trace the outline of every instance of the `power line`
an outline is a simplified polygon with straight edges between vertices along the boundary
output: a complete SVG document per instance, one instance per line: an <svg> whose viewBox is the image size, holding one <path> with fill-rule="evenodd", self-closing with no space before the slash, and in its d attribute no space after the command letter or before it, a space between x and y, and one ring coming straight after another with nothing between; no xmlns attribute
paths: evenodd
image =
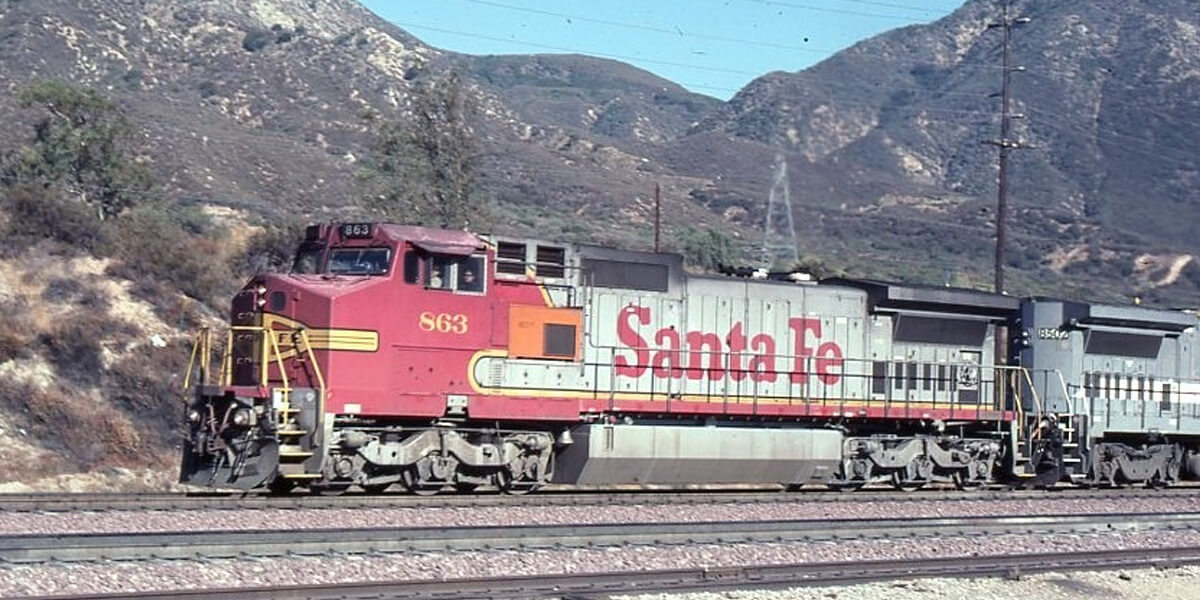
<svg viewBox="0 0 1200 600"><path fill-rule="evenodd" d="M662 28L626 22L608 20L531 8L515 6L487 0L461 0L470 3L526 13L543 15L609 26L669 35L729 43L827 55L838 51L831 50L728 37L708 34L687 32L677 29Z"/></svg>
<svg viewBox="0 0 1200 600"><path fill-rule="evenodd" d="M896 3L880 2L868 0L842 0L849 3L888 8L894 8L919 12L932 13L940 12L926 7L919 7L911 5L900 4Z"/></svg>
<svg viewBox="0 0 1200 600"><path fill-rule="evenodd" d="M1111 107L1122 107L1128 111L1137 114L1151 114L1159 116L1177 123L1184 123L1195 126L1200 128L1200 120L1182 119L1175 115L1150 107L1142 105L1135 106L1127 102L1110 100L1106 97L1101 97L1100 104ZM1069 79L1078 79L1078 74L1071 72L1057 74L1053 77L1034 72L1028 72L1030 76L1054 83L1058 83L1058 79L1064 78ZM1158 83L1162 80L1149 80L1144 83Z"/></svg>
<svg viewBox="0 0 1200 600"><path fill-rule="evenodd" d="M878 18L915 23L921 23L927 21L924 19L918 19L913 17L879 13L828 8L790 2L785 2L777 0L743 0L747 2L769 6L783 7L815 12L852 16Z"/></svg>
<svg viewBox="0 0 1200 600"><path fill-rule="evenodd" d="M543 44L510 38L505 38L483 34L453 30L419 24L395 21L392 23L402 27L428 30L451 35L495 41L508 44L588 56L595 56L619 60L680 67L703 71L744 75L757 78L763 74L740 70L719 68L711 66L643 58L632 56L596 52L585 49ZM973 92L965 92L930 90L924 88L900 87L888 87L892 91L920 94L937 97L944 96L987 98L988 94ZM852 87L843 78L823 77L808 72L798 75L809 82L824 82L831 86ZM715 86L701 85L696 87L702 87L724 91L740 91ZM933 63L912 63L924 65Z"/></svg>
<svg viewBox="0 0 1200 600"><path fill-rule="evenodd" d="M1183 153L1190 151L1164 145L1112 130L1107 131L1098 127L1094 130L1083 125L1066 122L1060 119L1065 118L1060 115L1058 120L1052 119L1038 126L1061 130L1067 129L1086 135L1093 135L1098 139L1105 139L1116 144L1121 144L1121 149L1155 159L1167 161L1191 170L1196 170L1200 167L1200 163L1194 159L1182 158L1161 153L1162 148ZM1123 138L1148 147L1153 143L1154 150L1147 150L1125 144L1117 138ZM1053 116L1055 113L1030 108L1032 111Z"/></svg>
<svg viewBox="0 0 1200 600"><path fill-rule="evenodd" d="M811 53L829 57L845 49L825 49L738 38L702 33L685 32L677 28L665 28L650 26L632 22L601 19L579 15L511 5L490 0L463 0L461 1L507 10L553 17L576 21L632 30L643 31L675 37L690 38L756 47L771 48L790 51ZM865 59L869 61L890 66L938 66L929 61L900 61L864 56L856 56L857 61ZM464 32L458 32L462 35L477 35ZM997 68L983 66L979 68ZM586 54L588 51L578 51ZM510 38L509 43L515 42Z"/></svg>
<svg viewBox="0 0 1200 600"><path fill-rule="evenodd" d="M758 76L760 73L700 65L653 59L624 55L589 51L579 49L504 38L475 33L470 33L413 23L396 22L394 24L407 28L422 29L452 35L471 37L493 41L575 54L581 54L625 61L634 61L707 71L741 75Z"/></svg>

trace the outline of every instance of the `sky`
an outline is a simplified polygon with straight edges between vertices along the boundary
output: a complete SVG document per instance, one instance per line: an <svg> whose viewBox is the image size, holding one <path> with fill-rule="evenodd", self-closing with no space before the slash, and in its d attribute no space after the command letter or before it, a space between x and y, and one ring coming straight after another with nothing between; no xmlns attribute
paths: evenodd
<svg viewBox="0 0 1200 600"><path fill-rule="evenodd" d="M652 72L698 93L727 99L753 78L774 70L798 71L862 39L891 29L933 21L959 7L964 0L428 0L361 0L370 10L436 48L470 54L576 53L621 60Z"/></svg>

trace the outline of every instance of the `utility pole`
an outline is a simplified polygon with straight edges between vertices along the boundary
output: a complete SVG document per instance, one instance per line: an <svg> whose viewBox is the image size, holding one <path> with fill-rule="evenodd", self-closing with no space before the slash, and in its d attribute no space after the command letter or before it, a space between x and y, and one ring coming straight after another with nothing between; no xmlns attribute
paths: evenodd
<svg viewBox="0 0 1200 600"><path fill-rule="evenodd" d="M768 206L764 227L764 237L761 252L762 267L770 269L777 258L784 257L790 258L789 268L799 260L792 205L790 198L790 184L788 179L786 158L783 149L778 149L775 159L773 182L769 193ZM780 211L783 217L783 229L778 231L775 222Z"/></svg>
<svg viewBox="0 0 1200 600"><path fill-rule="evenodd" d="M660 252L661 211L661 206L660 185L655 182L654 203L654 253Z"/></svg>
<svg viewBox="0 0 1200 600"><path fill-rule="evenodd" d="M1010 150L1030 147L1011 137L1012 121L1025 115L1011 113L1011 73L1025 71L1025 67L1011 65L1011 44L1013 28L1030 22L1029 17L1013 16L1011 8L1011 0L1001 0L1003 4L1002 20L988 24L988 29L1003 29L1003 59L1001 99L1001 132L999 140L988 140L984 142L999 147L998 196L996 218L996 240L994 274L994 291L998 294L1005 294L1004 264L1005 260L1008 203L1008 163ZM998 365L1006 364L1008 357L1008 325L1000 324L995 328L994 363ZM995 391L999 400L1002 393L1001 386L997 385Z"/></svg>
<svg viewBox="0 0 1200 600"><path fill-rule="evenodd" d="M1024 114L1015 114L1011 112L1010 101L1011 73L1026 71L1025 66L1011 66L1011 41L1013 28L1030 22L1030 18L1013 16L1010 5L1012 0L1003 0L1003 21L990 23L987 29L1003 29L1003 75L1001 95L1001 134L999 140L988 140L983 143L997 146L999 151L998 198L996 220L996 240L994 274L994 291L999 294L1005 293L1004 263L1005 259L1008 201L1008 163L1010 150L1030 147L1011 137L1012 120L1024 118Z"/></svg>

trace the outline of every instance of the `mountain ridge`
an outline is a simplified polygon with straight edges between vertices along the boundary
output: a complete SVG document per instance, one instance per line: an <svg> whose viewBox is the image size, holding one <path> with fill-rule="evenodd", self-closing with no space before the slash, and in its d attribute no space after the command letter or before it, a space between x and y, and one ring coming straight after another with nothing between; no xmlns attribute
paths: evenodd
<svg viewBox="0 0 1200 600"><path fill-rule="evenodd" d="M999 15L995 3L973 0L934 23L903 27L857 43L804 71L766 73L723 103L617 61L574 55L467 56L431 47L351 0L265 0L235 5L209 0L188 3L46 0L9 2L0 9L0 33L6 40L0 84L10 90L33 76L56 76L100 88L127 106L146 131L153 161L172 193L265 216L298 210L318 219L359 211L356 172L372 153L371 129L361 113L371 111L402 119L414 85L451 67L465 73L480 108L481 189L521 232L644 247L650 237L648 200L656 183L663 189L671 231L705 225L728 231L748 249L759 241L774 155L786 155L803 252L827 255L854 274L941 282L949 270L958 283L983 287L990 278L990 231L994 229L995 150L979 142L998 136L996 101L987 98L999 85L998 35L986 29ZM1200 114L1197 104L1197 12L1181 0L1136 7L1059 0L1014 4L1035 19L1014 36L1014 59L1031 70L1014 76L1014 110L1028 114L1015 133L1042 148L1013 154L1013 269L1017 294L1058 290L1096 290L1104 298L1186 299L1200 284L1190 265L1167 286L1151 286L1138 265L1169 263L1200 252L1179 212L1196 214L1197 159L1186 154ZM12 139L21 139L19 111L0 101ZM1142 224L1123 218L1135 208L1145 213ZM1147 190L1162 198L1144 211ZM1153 34L1139 36L1134 21L1147 25ZM1122 114L1123 103L1142 112ZM593 216L584 227L570 221Z"/></svg>

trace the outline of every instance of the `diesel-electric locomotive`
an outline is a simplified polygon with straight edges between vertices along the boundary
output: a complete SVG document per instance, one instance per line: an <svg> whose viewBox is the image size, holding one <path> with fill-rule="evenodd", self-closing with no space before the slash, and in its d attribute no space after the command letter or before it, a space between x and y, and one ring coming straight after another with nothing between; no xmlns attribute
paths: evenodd
<svg viewBox="0 0 1200 600"><path fill-rule="evenodd" d="M845 279L808 282L698 275L685 272L679 256L376 223L317 224L308 228L290 273L255 276L233 299L228 332L198 331L188 376L187 436L180 480L197 485L283 491L298 485L334 492L353 486L376 492L397 483L419 494L489 485L517 494L554 482L585 484L813 483L852 488L880 482L911 489L935 481L970 487L1009 479L1034 483L1163 484L1200 473L1195 313L1034 298L1025 300L974 291Z"/></svg>

